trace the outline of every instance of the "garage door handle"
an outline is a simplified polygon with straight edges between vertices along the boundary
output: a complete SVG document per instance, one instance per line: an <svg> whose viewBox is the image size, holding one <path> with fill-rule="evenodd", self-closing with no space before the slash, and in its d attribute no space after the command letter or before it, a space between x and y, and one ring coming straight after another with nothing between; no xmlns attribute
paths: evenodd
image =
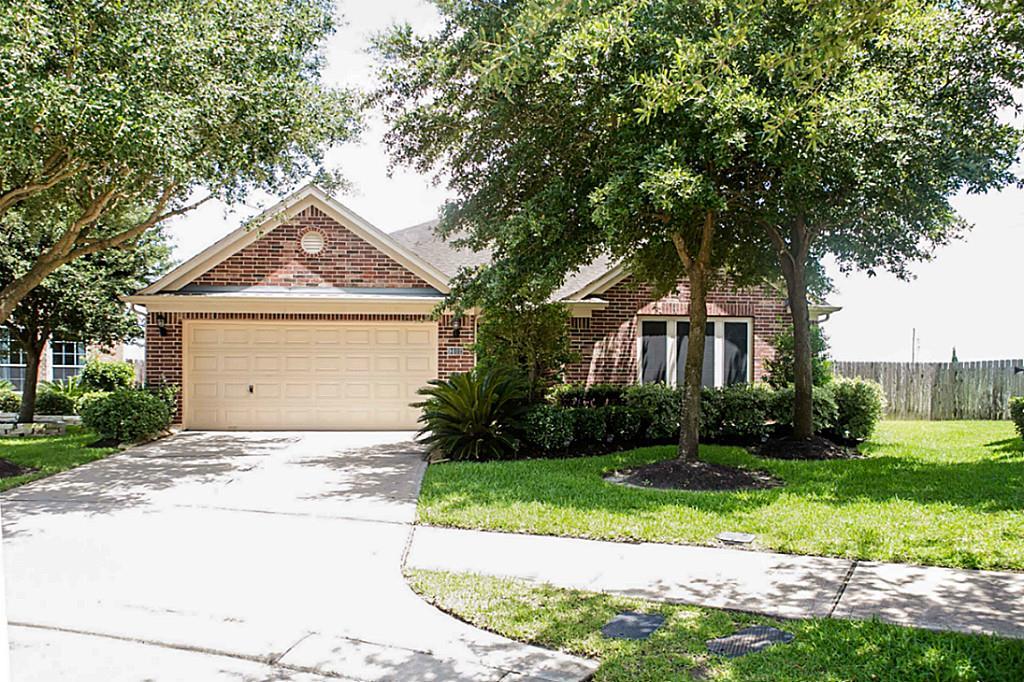
<svg viewBox="0 0 1024 682"><path fill-rule="evenodd" d="M250 384L248 387L248 390L251 395L254 391L254 386Z"/></svg>

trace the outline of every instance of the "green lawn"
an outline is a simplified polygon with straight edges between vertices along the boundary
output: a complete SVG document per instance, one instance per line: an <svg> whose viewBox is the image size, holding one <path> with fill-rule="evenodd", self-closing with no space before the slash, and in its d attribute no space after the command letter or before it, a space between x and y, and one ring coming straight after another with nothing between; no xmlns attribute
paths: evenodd
<svg viewBox="0 0 1024 682"><path fill-rule="evenodd" d="M97 436L92 432L80 427L71 426L64 436L44 437L0 438L0 457L21 466L36 468L35 472L7 478L0 478L0 492L104 457L118 450L115 448L89 448L89 444L97 440Z"/></svg>
<svg viewBox="0 0 1024 682"><path fill-rule="evenodd" d="M711 462L763 469L784 480L786 485L772 490L726 493L639 490L604 483L603 472L672 457L672 447L652 447L599 457L483 463L448 463L429 466L419 502L418 520L425 524L607 539L707 544L722 530L755 532L757 546L785 552L971 568L1024 570L1024 446L1009 422L883 422L873 440L861 447L867 459L820 462L760 460L738 447L702 446L702 458Z"/></svg>
<svg viewBox="0 0 1024 682"><path fill-rule="evenodd" d="M779 622L766 617L537 586L509 579L418 571L409 575L413 588L433 604L479 627L519 640L601 661L595 682L666 682L672 680L711 680L786 682L880 681L919 682L958 681L1019 682L1024 666L1024 641L924 631L878 623L820 619ZM725 659L706 652L705 641L753 624L775 625L796 635L795 641L736 659ZM598 630L615 614L625 610L664 614L667 623L646 642L605 639Z"/></svg>

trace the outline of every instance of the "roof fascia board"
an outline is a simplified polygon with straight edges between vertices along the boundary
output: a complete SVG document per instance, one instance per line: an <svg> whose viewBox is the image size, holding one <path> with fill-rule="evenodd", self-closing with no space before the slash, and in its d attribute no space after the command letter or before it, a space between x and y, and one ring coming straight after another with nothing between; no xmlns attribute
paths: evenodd
<svg viewBox="0 0 1024 682"><path fill-rule="evenodd" d="M228 312L251 313L394 313L431 314L443 299L437 298L414 300L404 300L386 297L369 297L365 299L336 299L312 297L286 297L220 296L213 297L158 294L129 296L122 299L129 303L146 307L149 312Z"/></svg>

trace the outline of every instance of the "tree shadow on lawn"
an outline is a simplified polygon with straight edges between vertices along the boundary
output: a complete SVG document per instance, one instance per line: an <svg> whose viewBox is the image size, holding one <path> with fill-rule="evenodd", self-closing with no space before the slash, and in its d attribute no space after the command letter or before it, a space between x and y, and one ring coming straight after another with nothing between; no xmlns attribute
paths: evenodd
<svg viewBox="0 0 1024 682"><path fill-rule="evenodd" d="M1010 438L986 443L985 447L989 448L998 453L1007 453L1011 456L1016 455L1024 455L1024 438Z"/></svg>

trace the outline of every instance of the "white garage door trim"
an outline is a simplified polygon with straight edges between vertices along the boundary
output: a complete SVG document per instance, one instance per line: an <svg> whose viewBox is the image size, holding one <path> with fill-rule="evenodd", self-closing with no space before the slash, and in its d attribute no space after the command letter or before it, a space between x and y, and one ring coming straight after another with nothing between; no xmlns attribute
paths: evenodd
<svg viewBox="0 0 1024 682"><path fill-rule="evenodd" d="M416 428L417 410L408 405L417 399L415 390L437 375L437 323L426 322L378 321L186 320L182 329L183 426L187 429L224 430L395 430ZM202 382L204 370L211 376Z"/></svg>

